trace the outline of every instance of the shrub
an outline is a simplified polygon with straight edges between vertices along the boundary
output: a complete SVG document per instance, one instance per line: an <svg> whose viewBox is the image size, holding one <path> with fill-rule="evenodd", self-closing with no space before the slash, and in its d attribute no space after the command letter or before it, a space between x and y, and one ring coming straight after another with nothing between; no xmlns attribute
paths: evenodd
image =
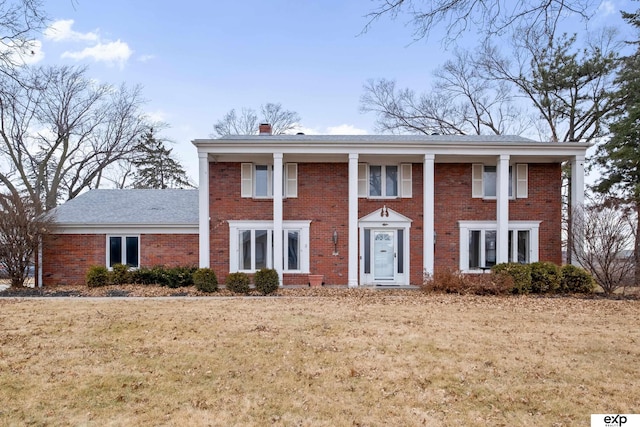
<svg viewBox="0 0 640 427"><path fill-rule="evenodd" d="M513 280L509 275L503 274L466 274L456 270L450 269L439 269L431 276L426 276L422 288L426 292L437 292L463 294L488 295L500 295L510 293L513 287Z"/></svg>
<svg viewBox="0 0 640 427"><path fill-rule="evenodd" d="M174 288L192 286L194 285L193 275L197 268L193 267L175 266L177 267L172 267L165 270L165 274L166 284L169 288Z"/></svg>
<svg viewBox="0 0 640 427"><path fill-rule="evenodd" d="M560 268L556 264L549 262L534 262L529 265L531 273L531 289L533 293L543 293L556 292L560 288L561 276Z"/></svg>
<svg viewBox="0 0 640 427"><path fill-rule="evenodd" d="M236 273L231 273L226 277L225 282L226 289L230 290L231 292L238 293L242 293L246 294L249 293L249 287L250 281L249 277L246 273L238 272L234 272Z"/></svg>
<svg viewBox="0 0 640 427"><path fill-rule="evenodd" d="M518 294L528 294L531 290L532 277L531 276L531 271L528 265L516 263L503 263L495 265L491 269L492 273L499 275L505 274L511 277L513 281L511 293Z"/></svg>
<svg viewBox="0 0 640 427"><path fill-rule="evenodd" d="M254 279L254 283L257 290L264 295L270 294L274 292L278 289L279 285L279 276L276 270L272 269L264 268L255 273Z"/></svg>
<svg viewBox="0 0 640 427"><path fill-rule="evenodd" d="M209 268L201 268L195 270L192 275L192 281L195 285L196 289L203 292L214 292L218 290L218 283L217 278L214 271Z"/></svg>
<svg viewBox="0 0 640 427"><path fill-rule="evenodd" d="M146 267L141 267L140 269L134 270L130 272L130 281L135 284L150 285L158 284L154 270Z"/></svg>
<svg viewBox="0 0 640 427"><path fill-rule="evenodd" d="M88 287L97 287L106 286L109 282L109 272L107 268L103 266L91 266L88 271L86 275L86 283Z"/></svg>
<svg viewBox="0 0 640 427"><path fill-rule="evenodd" d="M589 272L581 268L570 264L562 266L561 271L561 280L560 291L570 293L590 293L594 292L596 285L595 281Z"/></svg>
<svg viewBox="0 0 640 427"><path fill-rule="evenodd" d="M113 264L112 270L110 274L110 278L109 282L114 285L122 285L130 283L129 267L128 265L120 264Z"/></svg>

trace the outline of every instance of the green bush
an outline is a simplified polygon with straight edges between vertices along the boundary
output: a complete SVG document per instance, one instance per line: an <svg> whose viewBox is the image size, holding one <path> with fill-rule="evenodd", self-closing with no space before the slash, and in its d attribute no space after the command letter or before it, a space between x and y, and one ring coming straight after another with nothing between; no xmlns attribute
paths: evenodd
<svg viewBox="0 0 640 427"><path fill-rule="evenodd" d="M109 277L110 275L108 269L104 266L91 266L88 271L86 275L86 283L88 287L98 287L105 286L109 284Z"/></svg>
<svg viewBox="0 0 640 427"><path fill-rule="evenodd" d="M114 264L111 272L109 275L109 279L110 284L117 285L124 285L130 283L129 266L122 264Z"/></svg>
<svg viewBox="0 0 640 427"><path fill-rule="evenodd" d="M264 268L255 273L254 279L254 283L257 290L264 295L270 294L274 292L278 289L279 285L279 276L276 270L272 269Z"/></svg>
<svg viewBox="0 0 640 427"><path fill-rule="evenodd" d="M157 278L154 270L146 267L142 267L138 269L131 271L130 274L131 282L135 284L149 285L153 285L158 284Z"/></svg>
<svg viewBox="0 0 640 427"><path fill-rule="evenodd" d="M556 292L560 289L561 281L561 274L560 269L556 264L549 262L534 262L529 265L531 273L531 289L533 293L547 293Z"/></svg>
<svg viewBox="0 0 640 427"><path fill-rule="evenodd" d="M166 284L169 288L174 288L192 286L194 285L193 275L197 268L193 267L188 267L178 266L176 267L172 267L165 270L165 274Z"/></svg>
<svg viewBox="0 0 640 427"><path fill-rule="evenodd" d="M591 274L582 268L570 264L562 266L561 271L561 280L560 291L567 293L591 293L595 291L596 283Z"/></svg>
<svg viewBox="0 0 640 427"><path fill-rule="evenodd" d="M249 277L246 273L238 272L228 274L225 280L225 284L226 288L232 292L237 293L242 293L246 294L249 293L249 287L250 281Z"/></svg>
<svg viewBox="0 0 640 427"><path fill-rule="evenodd" d="M218 290L218 283L217 278L214 271L208 268L201 268L194 271L192 275L192 280L195 285L196 289L203 292L214 292Z"/></svg>
<svg viewBox="0 0 640 427"><path fill-rule="evenodd" d="M505 274L509 276L513 279L513 286L510 293L517 294L527 294L531 292L532 282L531 271L529 266L525 264L513 263L503 263L495 265L491 269L492 273L498 275Z"/></svg>

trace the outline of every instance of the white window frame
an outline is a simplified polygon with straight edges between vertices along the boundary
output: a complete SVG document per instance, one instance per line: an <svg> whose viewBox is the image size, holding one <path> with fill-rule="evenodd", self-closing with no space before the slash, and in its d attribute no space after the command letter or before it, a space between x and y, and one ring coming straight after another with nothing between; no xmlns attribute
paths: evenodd
<svg viewBox="0 0 640 427"><path fill-rule="evenodd" d="M111 238L120 238L122 247L121 250L121 259L113 264L121 264L126 265L127 256L126 239L129 238L136 238L138 243L137 246L137 256L138 266L129 266L130 269L136 269L140 268L141 260L140 256L141 248L141 242L140 235L126 234L107 234L105 243L106 249L106 267L110 270L112 269L110 243Z"/></svg>
<svg viewBox="0 0 640 427"><path fill-rule="evenodd" d="M273 199L273 182L274 176L272 163L241 163L241 197L245 198L264 199ZM298 183L297 181L298 167L297 163L285 163L283 166L283 198L298 198ZM256 173L257 167L267 167L267 195L257 195L257 186Z"/></svg>
<svg viewBox="0 0 640 427"><path fill-rule="evenodd" d="M513 200L517 198L528 198L528 164L515 164L509 166L509 199ZM494 200L498 197L485 195L484 175L486 167L498 167L494 164L488 164L474 163L472 166L472 198L482 198L488 200ZM498 178L496 175L496 184Z"/></svg>
<svg viewBox="0 0 640 427"><path fill-rule="evenodd" d="M481 231L481 238L480 236L481 247L480 254L481 258L480 265L485 265L484 258L486 251L484 250L485 236L485 231L493 231L497 230L497 222L493 221L459 221L460 246L459 253L460 257L459 270L466 273L475 273L482 272L482 269L469 269L469 235L470 231ZM513 232L516 237L518 231L529 231L529 263L537 262L539 259L539 228L542 221L509 221L509 231ZM517 259L517 238L513 238L510 250L512 259Z"/></svg>
<svg viewBox="0 0 640 427"><path fill-rule="evenodd" d="M379 199L387 199L412 198L412 163L392 164L378 164L358 163L358 197L362 198ZM397 167L396 196L386 196L386 167ZM381 167L381 195L370 195L370 183L371 167Z"/></svg>
<svg viewBox="0 0 640 427"><path fill-rule="evenodd" d="M310 263L309 250L309 233L311 221L283 221L283 273L292 273L309 274ZM229 244L229 272L238 272L253 273L257 271L255 268L255 259L252 258L252 269L241 269L239 233L241 231L251 231L252 247L253 252L256 230L267 230L268 247L267 248L267 268L273 268L273 221L254 221L228 220L230 233ZM287 231L295 231L299 232L299 269L293 270L288 270L288 263L285 254L288 254L288 242Z"/></svg>

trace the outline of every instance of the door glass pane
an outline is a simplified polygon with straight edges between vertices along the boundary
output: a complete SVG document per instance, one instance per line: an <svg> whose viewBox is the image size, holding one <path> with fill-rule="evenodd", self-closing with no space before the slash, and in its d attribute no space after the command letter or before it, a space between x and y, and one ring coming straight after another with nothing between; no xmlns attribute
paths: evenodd
<svg viewBox="0 0 640 427"><path fill-rule="evenodd" d="M530 234L528 230L518 231L518 263L530 263L529 254L529 244L530 240L529 237Z"/></svg>
<svg viewBox="0 0 640 427"><path fill-rule="evenodd" d="M496 234L497 234L495 230L486 230L485 233L485 266L488 267L494 266L496 263Z"/></svg>
<svg viewBox="0 0 640 427"><path fill-rule="evenodd" d="M138 237L126 237L126 264L131 267L138 268Z"/></svg>
<svg viewBox="0 0 640 427"><path fill-rule="evenodd" d="M268 165L255 165L255 193L256 197L265 197L269 196L268 191Z"/></svg>
<svg viewBox="0 0 640 427"><path fill-rule="evenodd" d="M398 195L398 166L386 166L385 195L390 197Z"/></svg>
<svg viewBox="0 0 640 427"><path fill-rule="evenodd" d="M239 249L240 253L239 256L240 268L243 270L251 270L251 230L241 230L239 233L239 239L240 245Z"/></svg>
<svg viewBox="0 0 640 427"><path fill-rule="evenodd" d="M397 270L399 274L403 274L404 258L404 254L403 231L405 230L400 229L398 230L397 231L397 241L398 265Z"/></svg>
<svg viewBox="0 0 640 427"><path fill-rule="evenodd" d="M259 270L267 267L267 257L268 253L267 251L268 245L267 230L255 230L255 269Z"/></svg>
<svg viewBox="0 0 640 427"><path fill-rule="evenodd" d="M469 269L480 268L480 230L471 230L469 233Z"/></svg>
<svg viewBox="0 0 640 427"><path fill-rule="evenodd" d="M122 237L109 237L109 267L113 267L113 265L122 263Z"/></svg>
<svg viewBox="0 0 640 427"><path fill-rule="evenodd" d="M381 166L369 166L369 196L382 196L382 179Z"/></svg>
<svg viewBox="0 0 640 427"><path fill-rule="evenodd" d="M394 260L395 256L394 247L394 233L391 231L376 231L374 234L374 279L379 280L390 280L394 278Z"/></svg>
<svg viewBox="0 0 640 427"><path fill-rule="evenodd" d="M287 266L288 270L299 270L299 231L287 231Z"/></svg>
<svg viewBox="0 0 640 427"><path fill-rule="evenodd" d="M371 230L365 228L364 233L364 274L371 274L371 249L370 240Z"/></svg>

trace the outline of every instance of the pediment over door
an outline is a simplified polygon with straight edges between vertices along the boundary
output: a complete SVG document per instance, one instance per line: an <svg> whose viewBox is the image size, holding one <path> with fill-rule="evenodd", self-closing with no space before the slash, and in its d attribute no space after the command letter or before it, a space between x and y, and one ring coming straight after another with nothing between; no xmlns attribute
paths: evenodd
<svg viewBox="0 0 640 427"><path fill-rule="evenodd" d="M397 212L390 208L383 206L383 207L372 212L360 218L358 222L362 225L381 226L389 226L393 225L397 226L401 224L405 226L413 221L411 219Z"/></svg>

